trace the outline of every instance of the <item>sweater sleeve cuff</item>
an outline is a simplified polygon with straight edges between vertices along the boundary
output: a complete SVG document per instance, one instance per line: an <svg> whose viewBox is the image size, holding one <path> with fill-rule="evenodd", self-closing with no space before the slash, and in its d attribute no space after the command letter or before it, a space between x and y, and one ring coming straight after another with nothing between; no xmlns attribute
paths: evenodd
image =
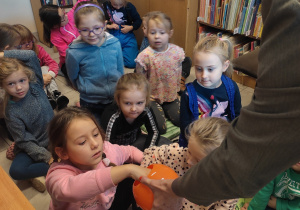
<svg viewBox="0 0 300 210"><path fill-rule="evenodd" d="M50 74L52 78L55 78L56 74L54 73L56 72L50 71L47 73Z"/></svg>

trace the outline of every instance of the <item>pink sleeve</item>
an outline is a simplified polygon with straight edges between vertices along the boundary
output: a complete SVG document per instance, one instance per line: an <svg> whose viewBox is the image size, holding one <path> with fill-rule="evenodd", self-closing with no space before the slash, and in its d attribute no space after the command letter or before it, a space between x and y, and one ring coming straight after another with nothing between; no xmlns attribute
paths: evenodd
<svg viewBox="0 0 300 210"><path fill-rule="evenodd" d="M40 66L48 66L49 68L49 72L52 71L55 75L56 77L57 75L59 70L59 66L58 65L45 50L44 48L39 45L36 46L39 48L39 52L38 57L40 60Z"/></svg>
<svg viewBox="0 0 300 210"><path fill-rule="evenodd" d="M85 200L89 199L94 196L98 195L115 186L112 181L111 176L111 167L100 168L95 170L88 171L84 173L80 172L79 169L73 167L69 165L64 165L57 163L54 167L50 167L49 171L46 178L46 184L47 190L52 197L57 200L67 202L76 202L81 200Z"/></svg>

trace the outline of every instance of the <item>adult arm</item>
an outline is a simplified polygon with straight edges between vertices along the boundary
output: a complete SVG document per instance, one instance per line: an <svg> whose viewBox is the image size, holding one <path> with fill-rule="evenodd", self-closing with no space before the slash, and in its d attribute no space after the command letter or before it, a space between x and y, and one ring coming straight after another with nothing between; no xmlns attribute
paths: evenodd
<svg viewBox="0 0 300 210"><path fill-rule="evenodd" d="M263 186L270 182L278 174L296 162L300 159L298 138L300 134L299 126L300 122L300 73L298 69L300 65L300 47L296 44L300 30L299 18L300 3L296 0L267 0L262 2L262 10L264 25L258 62L258 78L252 101L249 106L242 108L240 116L234 120L225 140L218 148L192 168L183 176L175 180L155 181L143 178L144 182L152 185L155 192L154 208L161 206L167 206L172 203L171 199L177 199L172 193L186 198L192 202L201 205L208 205L217 200L241 197L251 197ZM172 190L168 188L172 185Z"/></svg>
<svg viewBox="0 0 300 210"><path fill-rule="evenodd" d="M300 101L300 71L296 70L300 67L299 55L300 51L299 45L295 44L297 35L300 31L299 17L300 2L293 0L280 0L270 1L262 1L262 8L264 23L261 50L259 55L257 84L252 101L249 106L242 108L240 116L234 120L226 138L221 146L192 168L182 177L173 182L172 189L178 196L182 196L193 202L206 205L216 200L240 197L251 197L263 186L272 180L278 174L300 159L298 150L300 141L294 141L299 137L300 109L298 105Z"/></svg>

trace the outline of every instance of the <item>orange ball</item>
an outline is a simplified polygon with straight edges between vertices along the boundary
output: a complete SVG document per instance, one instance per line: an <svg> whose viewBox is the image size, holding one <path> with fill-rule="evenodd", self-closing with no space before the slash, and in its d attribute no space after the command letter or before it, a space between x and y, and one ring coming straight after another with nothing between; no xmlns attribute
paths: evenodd
<svg viewBox="0 0 300 210"><path fill-rule="evenodd" d="M151 210L154 198L154 196L152 190L147 186L138 181L135 181L133 185L133 194L135 198L137 204L144 210ZM146 167L150 169L152 169L151 170L147 177L151 179L157 179L155 180L166 179L174 179L179 178L177 174L174 170L167 166L160 164L153 164Z"/></svg>

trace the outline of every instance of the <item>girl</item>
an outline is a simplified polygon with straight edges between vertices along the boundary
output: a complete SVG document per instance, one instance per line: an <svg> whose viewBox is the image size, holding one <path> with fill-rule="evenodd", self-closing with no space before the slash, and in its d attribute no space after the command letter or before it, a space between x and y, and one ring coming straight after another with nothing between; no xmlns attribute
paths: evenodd
<svg viewBox="0 0 300 210"><path fill-rule="evenodd" d="M30 180L34 188L41 192L45 192L44 177L47 173L49 167L48 162L51 156L50 152L46 149L48 145L48 140L46 128L49 122L52 118L54 114L43 88L43 80L41 71L36 54L32 51L9 50L0 53L0 57L6 57L0 59L0 84L6 93L4 101L4 108L2 111L5 115L5 119L8 129L12 136L15 142L15 157L9 171L11 178L18 180ZM37 81L33 83L35 73ZM26 66L18 60L25 61Z"/></svg>
<svg viewBox="0 0 300 210"><path fill-rule="evenodd" d="M118 38L121 43L125 67L131 68L135 68L135 62L134 60L138 54L138 47L136 39L133 31L138 29L141 25L142 21L138 12L133 4L124 0L111 0L103 3L104 10L106 19L108 21L107 28L109 32L113 35Z"/></svg>
<svg viewBox="0 0 300 210"><path fill-rule="evenodd" d="M40 18L43 23L44 35L44 41L52 45L53 44L57 49L59 53L59 58L60 60L59 65L63 73L69 82L65 64L66 51L69 45L73 40L79 36L79 33L76 28L74 22L74 10L79 2L85 1L87 0L78 0L76 4L71 10L67 13L57 5L44 5L40 8L39 13Z"/></svg>
<svg viewBox="0 0 300 210"><path fill-rule="evenodd" d="M160 144L168 144L172 143L168 139L159 136L159 133L157 128L157 124L150 108L148 108L150 97L150 90L149 83L143 75L134 73L129 73L124 75L119 79L114 96L116 103L106 108L101 119L102 126L106 131L106 140L121 145L131 145L135 146L144 152L145 148ZM140 127L145 124L148 134L149 135L142 134Z"/></svg>
<svg viewBox="0 0 300 210"><path fill-rule="evenodd" d="M147 35L150 45L137 56L136 63L137 63L136 72L144 74L150 82L152 99L154 100L151 104L158 122L161 133L166 133L165 120L165 115L174 125L179 126L179 102L177 93L180 89L180 84L182 69L182 63L185 57L183 49L173 44L169 44L169 39L172 37L173 31L171 19L165 14L161 12L157 12L149 18L147 26Z"/></svg>
<svg viewBox="0 0 300 210"><path fill-rule="evenodd" d="M89 112L77 107L69 107L59 112L50 123L49 128L49 132L50 146L54 161L50 168L46 178L46 183L47 189L52 199L50 205L50 209L81 209L85 208L102 209L110 209L111 205L119 199L114 200L114 195L116 191L116 185L124 179L128 177L135 179L148 174L151 170L132 164L121 165L125 162L140 163L144 154L133 146L122 146L114 145L105 140L105 134L98 124L94 116ZM128 209L124 206L115 209ZM113 167L110 166L117 165Z"/></svg>
<svg viewBox="0 0 300 210"><path fill-rule="evenodd" d="M188 126L187 133L187 138L189 139L188 148L179 147L178 143L174 143L170 145L165 145L158 147L153 147L149 148L144 151L144 157L141 166L147 167L147 166L155 163L162 164L166 165L170 167L181 177L187 170L198 162L220 145L225 137L230 125L228 122L222 119L218 118L211 117L211 118L200 119L192 123ZM196 205L185 199L184 198L181 209L196 209L200 210L217 209L235 209L235 205L237 201L237 199L216 202L207 207Z"/></svg>
<svg viewBox="0 0 300 210"><path fill-rule="evenodd" d="M31 32L26 26L20 24L12 25L19 33L21 37L21 43L18 47L22 50L33 50L37 55L40 62L40 65L42 69L44 84L45 87L44 90L48 96L49 101L53 109L55 109L57 105L59 110L66 107L69 101L69 99L65 96L61 95L61 92L58 91L58 87L54 79L57 76L59 68L58 64L52 59L42 46L36 44L37 40Z"/></svg>
<svg viewBox="0 0 300 210"><path fill-rule="evenodd" d="M216 36L208 36L198 42L194 49L194 54L195 72L196 78L193 83L187 84L187 90L181 95L180 116L180 121L181 135L179 139L179 144L182 146L186 146L187 142L183 135L186 127L193 121L199 118L212 117L219 117L225 119L230 122L231 121L240 114L241 104L241 99L239 90L237 84L228 77L224 75L230 76L232 72L231 62L233 49L230 41L226 39L221 39Z"/></svg>
<svg viewBox="0 0 300 210"><path fill-rule="evenodd" d="M100 122L100 117L105 107L112 102L115 87L118 80L124 73L122 53L120 43L117 38L114 37L105 31L105 18L102 9L93 2L87 4L79 3L76 9L74 15L76 27L81 35L70 45L67 51L66 63L69 76L73 86L80 92L80 105L90 110Z"/></svg>

